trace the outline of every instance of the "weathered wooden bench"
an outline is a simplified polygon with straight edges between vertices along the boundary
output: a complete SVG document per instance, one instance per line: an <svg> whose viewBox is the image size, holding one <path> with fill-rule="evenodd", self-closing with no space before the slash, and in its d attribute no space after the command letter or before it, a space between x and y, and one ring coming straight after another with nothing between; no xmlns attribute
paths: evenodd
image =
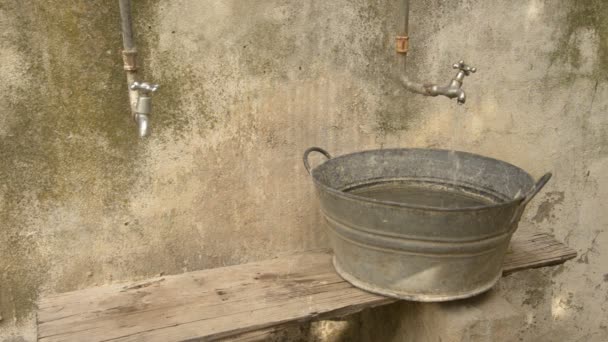
<svg viewBox="0 0 608 342"><path fill-rule="evenodd" d="M282 327L303 322L341 317L369 308L396 302L396 299L383 297L354 288L336 274L331 264L331 255L328 250L306 252L260 262L160 277L137 283L119 284L45 296L39 301L38 320L38 341L169 341L230 339L234 341L259 340ZM504 263L504 274L526 269L558 264L575 257L577 253L546 234L515 235Z"/></svg>

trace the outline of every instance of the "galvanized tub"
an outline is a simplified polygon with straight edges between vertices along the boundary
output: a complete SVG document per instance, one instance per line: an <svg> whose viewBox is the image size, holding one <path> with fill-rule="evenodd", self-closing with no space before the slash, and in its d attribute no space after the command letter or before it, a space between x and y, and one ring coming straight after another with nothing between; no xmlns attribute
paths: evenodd
<svg viewBox="0 0 608 342"><path fill-rule="evenodd" d="M535 183L532 177L520 168L505 162L470 153L431 149L388 149L364 151L332 158L328 152L318 147L311 147L304 152L304 165L313 178L322 212L327 222L334 254L333 262L336 270L344 279L359 288L382 295L416 301L445 301L470 297L490 289L501 276L503 260L524 208L552 176L548 172ZM453 208L391 201L357 195L358 190L392 183L457 193L485 204ZM309 159L310 152L320 152L328 160L311 170Z"/></svg>

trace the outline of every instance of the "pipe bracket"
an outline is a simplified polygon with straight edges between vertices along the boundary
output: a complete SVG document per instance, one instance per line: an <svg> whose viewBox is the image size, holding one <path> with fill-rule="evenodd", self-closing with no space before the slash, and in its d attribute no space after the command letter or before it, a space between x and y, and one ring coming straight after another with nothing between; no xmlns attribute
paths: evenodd
<svg viewBox="0 0 608 342"><path fill-rule="evenodd" d="M125 71L133 71L137 70L136 59L137 52L136 50L132 50L128 51L123 49L122 53L123 63L123 67Z"/></svg>
<svg viewBox="0 0 608 342"><path fill-rule="evenodd" d="M407 54L409 45L409 36L397 36L396 39L396 49L397 53L406 54Z"/></svg>

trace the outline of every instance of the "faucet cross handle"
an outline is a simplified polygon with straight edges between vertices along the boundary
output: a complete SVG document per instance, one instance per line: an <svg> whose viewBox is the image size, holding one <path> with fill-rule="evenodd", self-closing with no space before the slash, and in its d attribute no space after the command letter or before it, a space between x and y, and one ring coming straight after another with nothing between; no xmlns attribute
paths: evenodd
<svg viewBox="0 0 608 342"><path fill-rule="evenodd" d="M154 92L159 88L159 84L153 84L145 82L139 83L141 82L133 82L130 86L131 91L132 90L138 90L142 91L146 93L150 92Z"/></svg>
<svg viewBox="0 0 608 342"><path fill-rule="evenodd" d="M465 76L469 76L472 73L474 73L478 70L474 67L472 67L466 64L465 63L463 60L461 60L457 63L453 64L453 68L456 69L458 69L463 72Z"/></svg>

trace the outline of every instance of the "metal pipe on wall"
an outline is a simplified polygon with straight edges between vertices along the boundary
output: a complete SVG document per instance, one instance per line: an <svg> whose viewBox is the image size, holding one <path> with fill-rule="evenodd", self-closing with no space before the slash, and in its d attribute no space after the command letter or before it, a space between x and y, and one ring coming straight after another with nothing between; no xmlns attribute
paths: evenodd
<svg viewBox="0 0 608 342"><path fill-rule="evenodd" d="M407 36L409 31L409 0L403 0L401 11L402 11L401 19L402 21L400 26L401 26L403 30L401 33L402 35Z"/></svg>
<svg viewBox="0 0 608 342"><path fill-rule="evenodd" d="M135 115L138 98L138 91L131 89L130 85L136 81L137 69L136 59L137 51L135 45L133 36L131 12L131 0L119 0L120 11L123 42L123 49L122 53L124 69L126 73L127 83L129 91L129 99L132 115Z"/></svg>
<svg viewBox="0 0 608 342"><path fill-rule="evenodd" d="M430 96L432 95L430 91L432 84L423 84L410 80L407 74L407 54L409 42L409 0L402 0L400 11L401 12L399 25L400 29L397 38L397 50L400 61L400 78L405 87L410 91L419 94Z"/></svg>
<svg viewBox="0 0 608 342"><path fill-rule="evenodd" d="M130 51L135 49L132 29L131 6L131 0L119 0L119 4L121 17L121 22L123 41L123 46L125 51Z"/></svg>

